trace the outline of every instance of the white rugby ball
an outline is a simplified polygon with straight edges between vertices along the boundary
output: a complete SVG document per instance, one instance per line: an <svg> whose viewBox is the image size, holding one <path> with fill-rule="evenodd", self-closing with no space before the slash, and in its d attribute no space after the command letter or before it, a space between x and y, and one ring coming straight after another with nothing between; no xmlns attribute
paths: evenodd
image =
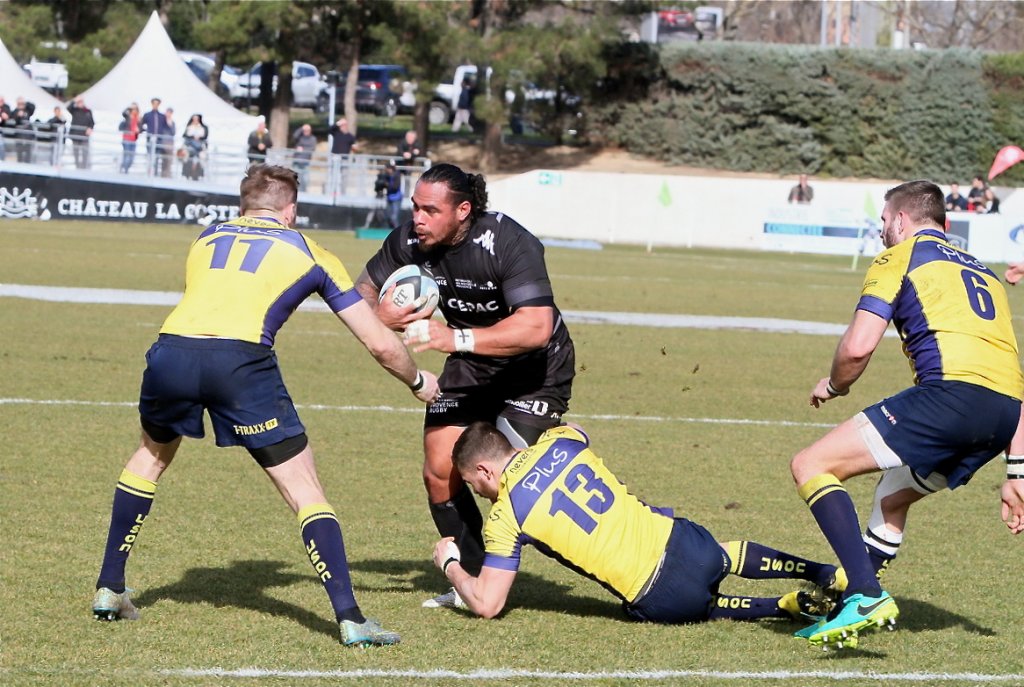
<svg viewBox="0 0 1024 687"><path fill-rule="evenodd" d="M380 290L379 301L382 301L390 288L395 286L392 296L392 302L399 307L404 307L423 297L424 302L413 312L431 314L436 307L439 299L438 285L428 271L417 265L406 265L393 272L385 281Z"/></svg>

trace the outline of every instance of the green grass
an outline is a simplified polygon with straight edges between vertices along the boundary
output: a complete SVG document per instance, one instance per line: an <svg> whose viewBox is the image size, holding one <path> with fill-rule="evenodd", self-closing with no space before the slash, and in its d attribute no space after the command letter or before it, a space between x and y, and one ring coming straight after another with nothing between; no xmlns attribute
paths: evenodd
<svg viewBox="0 0 1024 687"><path fill-rule="evenodd" d="M0 404L4 451L0 464L0 605L0 683L6 685L421 684L412 678L219 678L158 671L203 668L332 671L378 670L702 671L695 677L660 682L695 684L878 685L867 677L836 680L838 672L1024 674L1019 648L1017 586L1020 550L997 517L1001 466L989 465L964 490L936 495L915 506L906 542L887 583L902 608L899 632L865 637L860 651L828 656L792 639L790 621L664 627L627 623L606 591L530 550L503 618L487 621L418 606L445 585L428 558L437 535L427 513L420 477L420 418L411 395L378 368L329 314L297 313L283 330L277 347L288 386L302 408L323 483L341 518L358 597L367 612L403 634L402 645L377 651L339 648L330 607L303 554L294 517L243 450L216 450L211 439L187 442L160 484L155 505L127 569L143 617L136 623L99 624L92 620L88 605L102 552L114 481L138 438L136 401L145 352L168 310L160 307L68 304L4 298L0 300L2 398L80 401L81 405ZM828 370L835 337L728 331L573 325L579 371L570 416L589 430L596 450L635 493L652 502L676 507L723 539L749 538L824 560L831 552L790 483L790 455L860 408L909 384L909 371L896 341L886 340L850 396L816 411L807 405L808 391ZM549 267L562 309L732 315L848 322L862 275L850 272L848 258L743 252L655 251L615 246L600 252L547 249ZM7 221L0 224L0 281L8 283L180 291L184 256L197 228ZM376 246L343 233L312 233L356 274ZM785 671L825 675L762 681L709 676L712 671ZM785 582L754 583L730 578L722 591L773 594L789 590ZM873 478L858 478L849 487L863 514L869 510ZM553 684L559 680L514 678L504 684ZM420 364L437 370L443 358L431 353ZM1024 308L1022 291L1010 290L1014 308ZM638 680L608 679L601 684L641 684ZM763 424L728 424L720 420L757 420ZM402 410L387 413L370 409L381 404Z"/></svg>

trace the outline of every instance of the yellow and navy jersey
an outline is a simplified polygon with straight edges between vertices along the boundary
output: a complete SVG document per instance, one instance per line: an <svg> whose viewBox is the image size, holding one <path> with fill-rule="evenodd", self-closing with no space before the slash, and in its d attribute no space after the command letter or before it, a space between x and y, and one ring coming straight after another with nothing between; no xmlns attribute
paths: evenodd
<svg viewBox="0 0 1024 687"><path fill-rule="evenodd" d="M1022 398L1024 387L1007 296L997 276L976 258L952 246L940 230L927 229L879 254L867 271L858 308L894 322L917 384L937 380L955 380L982 386L1015 398Z"/></svg>
<svg viewBox="0 0 1024 687"><path fill-rule="evenodd" d="M338 258L299 232L269 218L240 217L205 229L192 246L186 262L186 286L183 298L164 322L161 333L185 336L235 339L272 346L276 333L296 308L312 293L318 293L333 312L338 312L361 300L346 270Z"/></svg>
<svg viewBox="0 0 1024 687"><path fill-rule="evenodd" d="M587 435L571 427L558 427L545 432L534 445L518 453L504 470L496 499L484 528L485 552L484 565L505 570L518 570L522 544L529 544L574 570L596 580L624 600L632 601L648 581L664 552L673 524L671 515L651 508L629 493L589 448Z"/></svg>

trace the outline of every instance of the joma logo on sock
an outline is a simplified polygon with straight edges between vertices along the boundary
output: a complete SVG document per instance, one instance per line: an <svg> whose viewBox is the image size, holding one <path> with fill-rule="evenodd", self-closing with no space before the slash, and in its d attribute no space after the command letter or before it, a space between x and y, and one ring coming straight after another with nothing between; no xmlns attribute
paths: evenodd
<svg viewBox="0 0 1024 687"><path fill-rule="evenodd" d="M323 582L332 578L331 573L327 570L327 566L325 562L321 560L321 557L316 547L315 539L310 539L306 547L309 558L316 572Z"/></svg>
<svg viewBox="0 0 1024 687"><path fill-rule="evenodd" d="M124 542L119 547L119 551L126 553L130 551L134 542L137 538L138 533L146 516L141 514L136 516L136 524L130 529L129 534L125 535Z"/></svg>
<svg viewBox="0 0 1024 687"><path fill-rule="evenodd" d="M783 561L762 556L760 570L763 571L773 571L777 572L782 571L789 573L795 572L800 573L804 572L806 565L802 562L797 563L789 560Z"/></svg>
<svg viewBox="0 0 1024 687"><path fill-rule="evenodd" d="M233 426L234 432L238 435L245 436L259 434L276 428L279 424L278 418L273 418L268 421L251 425L242 426L236 425Z"/></svg>

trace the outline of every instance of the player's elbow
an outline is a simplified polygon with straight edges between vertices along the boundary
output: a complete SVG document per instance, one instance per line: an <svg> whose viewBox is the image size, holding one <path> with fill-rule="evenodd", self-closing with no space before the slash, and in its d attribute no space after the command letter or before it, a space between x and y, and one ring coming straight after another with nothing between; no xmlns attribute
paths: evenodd
<svg viewBox="0 0 1024 687"><path fill-rule="evenodd" d="M841 358L855 364L865 364L871 357L875 348L874 344L869 342L854 339L852 340L845 340L840 347L839 352Z"/></svg>
<svg viewBox="0 0 1024 687"><path fill-rule="evenodd" d="M499 615L503 609L505 601L504 599L496 599L482 602L478 608L474 609L479 616L485 619L492 619Z"/></svg>

